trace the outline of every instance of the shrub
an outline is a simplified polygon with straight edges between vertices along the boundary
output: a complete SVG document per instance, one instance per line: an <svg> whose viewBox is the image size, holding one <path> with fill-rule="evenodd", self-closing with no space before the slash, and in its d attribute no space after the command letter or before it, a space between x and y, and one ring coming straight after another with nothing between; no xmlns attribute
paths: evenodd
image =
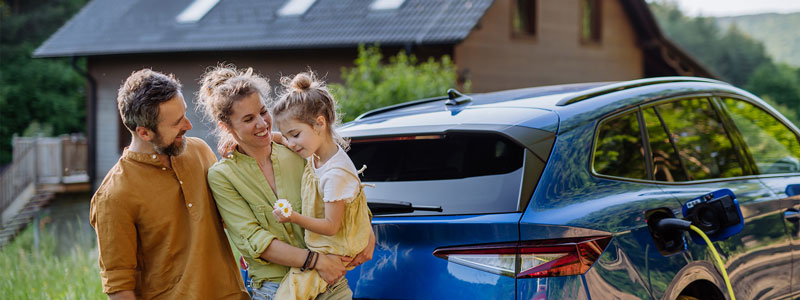
<svg viewBox="0 0 800 300"><path fill-rule="evenodd" d="M358 51L358 58L354 61L355 66L351 68L342 68L342 76L345 84L330 84L330 89L340 104L344 122L352 120L362 113L378 108L417 99L445 95L447 89L457 87L457 76L456 67L450 57L445 55L438 61L433 58L419 64L415 55L408 55L403 51L390 58L388 64L383 63L383 57L377 45L368 47L360 45ZM462 86L463 92L468 92L470 84L467 80Z"/></svg>

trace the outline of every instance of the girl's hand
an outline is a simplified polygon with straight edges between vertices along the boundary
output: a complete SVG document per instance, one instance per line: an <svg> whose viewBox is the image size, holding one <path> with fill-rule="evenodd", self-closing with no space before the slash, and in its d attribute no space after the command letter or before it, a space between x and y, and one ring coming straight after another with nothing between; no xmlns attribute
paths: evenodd
<svg viewBox="0 0 800 300"><path fill-rule="evenodd" d="M290 212L288 217L284 216L283 213L280 208L275 208L272 212L275 217L276 221L279 223L283 223L292 222L293 217L295 213L292 211Z"/></svg>
<svg viewBox="0 0 800 300"><path fill-rule="evenodd" d="M375 242L376 242L374 233L370 227L371 232L369 241L367 245L364 250L357 254L347 266L348 267L355 267L363 263L372 259L373 254L375 246Z"/></svg>

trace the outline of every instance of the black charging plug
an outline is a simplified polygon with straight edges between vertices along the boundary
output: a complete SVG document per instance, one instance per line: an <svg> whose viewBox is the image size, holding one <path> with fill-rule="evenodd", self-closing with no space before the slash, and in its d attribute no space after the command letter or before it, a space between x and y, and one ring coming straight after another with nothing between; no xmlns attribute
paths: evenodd
<svg viewBox="0 0 800 300"><path fill-rule="evenodd" d="M692 225L692 222L676 218L665 218L657 221L656 227L658 231L686 231L690 230L690 226Z"/></svg>
<svg viewBox="0 0 800 300"><path fill-rule="evenodd" d="M691 225L691 222L681 220L676 218L673 212L668 208L664 207L645 211L645 219L650 233L653 238L653 241L658 251L665 256L676 254L682 252L685 248L685 242L682 230L674 230L684 228L688 229L688 225L682 222L687 222Z"/></svg>

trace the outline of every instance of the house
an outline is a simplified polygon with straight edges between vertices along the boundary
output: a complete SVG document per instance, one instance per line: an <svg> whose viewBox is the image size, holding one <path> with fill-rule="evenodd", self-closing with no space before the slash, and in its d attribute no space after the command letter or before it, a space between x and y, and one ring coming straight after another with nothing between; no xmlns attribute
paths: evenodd
<svg viewBox="0 0 800 300"><path fill-rule="evenodd" d="M115 100L117 88L131 72L144 67L175 74L184 83L184 94L190 107L188 116L195 126L190 135L202 137L211 145L215 143L210 124L203 122L191 103L201 75L207 67L223 62L252 67L276 82L281 74L291 74L311 68L331 81L339 81L340 68L351 66L357 54L357 45L378 43L388 55L402 49L423 58L450 55L459 68L460 76L471 80L473 92L575 82L628 80L636 78L669 75L715 76L664 37L643 0L339 0L93 0L35 51L34 57L86 57L86 70L80 70L87 79L88 90L89 172L95 187L115 163L130 138L120 121Z"/></svg>

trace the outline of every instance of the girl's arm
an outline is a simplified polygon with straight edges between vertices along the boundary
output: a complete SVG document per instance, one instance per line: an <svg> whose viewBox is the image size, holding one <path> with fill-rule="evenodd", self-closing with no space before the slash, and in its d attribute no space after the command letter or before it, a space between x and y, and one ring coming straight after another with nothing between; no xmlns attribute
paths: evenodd
<svg viewBox="0 0 800 300"><path fill-rule="evenodd" d="M281 213L280 209L275 209L273 212L277 221L281 223L289 222L297 224L306 229L318 234L330 236L335 235L339 230L341 226L345 207L345 200L338 200L340 201L325 202L325 218L323 219L313 218L299 214L293 211L287 218Z"/></svg>

